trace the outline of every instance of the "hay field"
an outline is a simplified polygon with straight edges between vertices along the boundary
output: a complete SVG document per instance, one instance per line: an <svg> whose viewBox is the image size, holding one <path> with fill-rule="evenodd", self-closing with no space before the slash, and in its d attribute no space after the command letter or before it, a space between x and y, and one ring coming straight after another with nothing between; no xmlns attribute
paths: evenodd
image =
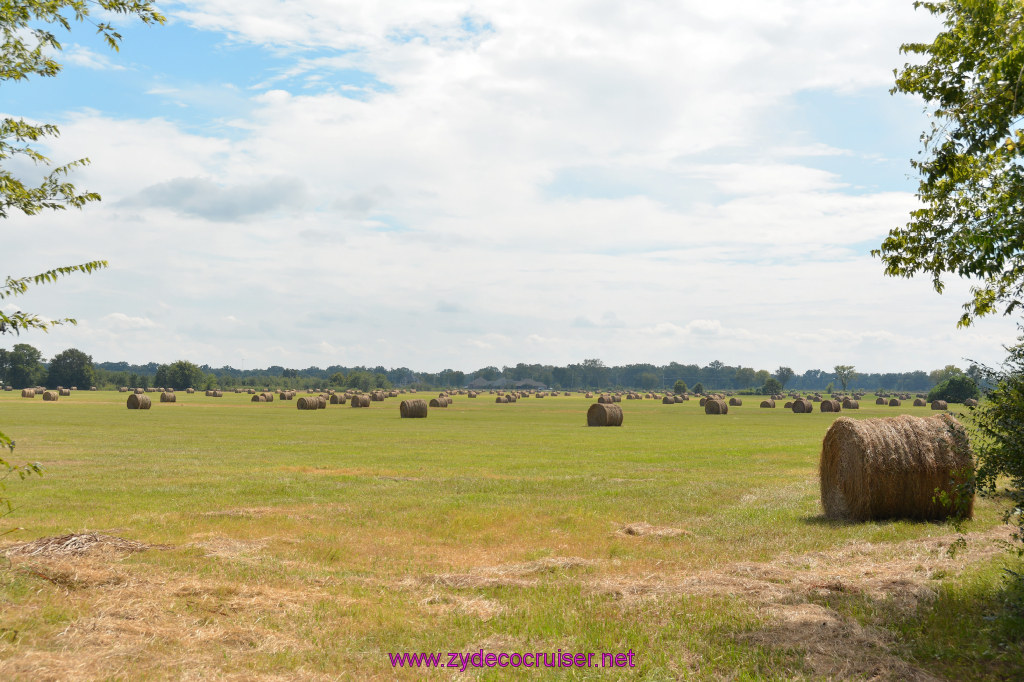
<svg viewBox="0 0 1024 682"><path fill-rule="evenodd" d="M695 400L670 406L658 400L622 401L623 427L587 428L588 399L573 395L499 405L487 393L430 411L428 419L399 419L399 397L354 410L345 404L301 412L292 400L253 404L245 393L214 398L180 392L175 403L156 403L147 411L125 409L125 394L77 392L52 404L0 393L2 428L18 442L13 461L40 461L47 475L8 485L19 509L2 524L26 528L0 539L8 567L0 569L0 679L405 679L500 678L611 679L914 678L1024 674L1024 649L997 649L971 630L968 650L955 638L966 622L936 623L931 608L972 610L977 600L996 599L1004 556L993 540L1007 536L990 501L978 503L967 550L950 559L945 550L956 536L949 524L908 522L839 523L823 520L816 469L824 432L837 416L933 415L928 408L872 406L836 414L759 408L755 396L723 415L708 416ZM477 652L635 652L635 668L413 670L392 668L388 652Z"/></svg>

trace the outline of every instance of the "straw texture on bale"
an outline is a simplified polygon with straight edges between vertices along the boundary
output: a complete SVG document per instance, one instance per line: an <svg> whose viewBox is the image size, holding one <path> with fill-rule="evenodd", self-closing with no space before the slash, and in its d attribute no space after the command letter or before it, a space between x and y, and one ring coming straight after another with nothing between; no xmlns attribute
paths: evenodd
<svg viewBox="0 0 1024 682"><path fill-rule="evenodd" d="M172 392L165 392L167 391L161 393L160 398L160 403L171 403L176 402L176 394Z"/></svg>
<svg viewBox="0 0 1024 682"><path fill-rule="evenodd" d="M734 397L729 399L729 405L732 406L742 406L742 400L739 398Z"/></svg>
<svg viewBox="0 0 1024 682"><path fill-rule="evenodd" d="M948 406L947 402L942 400L936 400L931 403L931 410L947 410Z"/></svg>
<svg viewBox="0 0 1024 682"><path fill-rule="evenodd" d="M775 399L769 399L760 402L760 408L776 408Z"/></svg>
<svg viewBox="0 0 1024 682"><path fill-rule="evenodd" d="M805 399L794 400L791 408L794 413L809 413L813 412L813 402Z"/></svg>
<svg viewBox="0 0 1024 682"><path fill-rule="evenodd" d="M370 406L370 396L365 394L361 395L353 395L350 401L350 405L355 408L368 407Z"/></svg>
<svg viewBox="0 0 1024 682"><path fill-rule="evenodd" d="M400 412L401 418L426 418L428 415L428 406L427 402L421 399L413 399L409 400L403 400L400 404Z"/></svg>
<svg viewBox="0 0 1024 682"><path fill-rule="evenodd" d="M830 399L821 400L820 407L821 412L841 412L841 405L838 400Z"/></svg>
<svg viewBox="0 0 1024 682"><path fill-rule="evenodd" d="M57 401L60 394L58 391L44 391L42 395L43 401L53 402Z"/></svg>
<svg viewBox="0 0 1024 682"><path fill-rule="evenodd" d="M127 405L128 409L137 409L148 410L151 406L151 399L147 396L143 394L133 393L127 398Z"/></svg>
<svg viewBox="0 0 1024 682"><path fill-rule="evenodd" d="M719 399L712 399L708 398L704 404L705 414L712 415L723 415L728 413L729 405L725 400Z"/></svg>
<svg viewBox="0 0 1024 682"><path fill-rule="evenodd" d="M621 426L623 421L623 414L621 406L610 403L598 403L590 406L587 413L587 422L588 426Z"/></svg>
<svg viewBox="0 0 1024 682"><path fill-rule="evenodd" d="M297 409L302 410L314 410L319 409L319 405L318 396L301 396L296 402Z"/></svg>
<svg viewBox="0 0 1024 682"><path fill-rule="evenodd" d="M967 518L973 517L973 498L958 500L958 484L966 480L972 467L972 457L966 432L960 423L947 414L924 418L903 415L893 418L856 420L844 417L837 418L824 437L819 469L822 505L829 518L859 520L901 518L924 520L942 519L962 511ZM955 503L950 507L936 500L935 489L945 492Z"/></svg>
<svg viewBox="0 0 1024 682"><path fill-rule="evenodd" d="M431 399L429 403L429 407L441 408L445 408L449 405L450 401L447 397L440 397Z"/></svg>
<svg viewBox="0 0 1024 682"><path fill-rule="evenodd" d="M34 389L23 389L21 393L21 398L34 398L36 394Z"/></svg>

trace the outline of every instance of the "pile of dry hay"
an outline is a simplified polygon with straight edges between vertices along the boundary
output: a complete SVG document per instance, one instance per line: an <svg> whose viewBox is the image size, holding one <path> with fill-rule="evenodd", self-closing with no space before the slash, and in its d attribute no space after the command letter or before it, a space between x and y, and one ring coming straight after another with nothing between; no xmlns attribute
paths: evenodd
<svg viewBox="0 0 1024 682"><path fill-rule="evenodd" d="M119 552L132 553L144 551L153 547L149 544L94 532L87 532L53 537L41 538L37 540L13 545L2 551L5 556L49 556L80 555L103 549Z"/></svg>
<svg viewBox="0 0 1024 682"><path fill-rule="evenodd" d="M894 518L943 519L952 515L973 516L973 492L968 498L961 498L960 486L971 474L973 462L966 431L953 416L945 415L923 418L904 415L894 418L857 420L841 417L835 420L824 437L819 469L822 503L827 517L858 520ZM950 498L951 505L938 500L937 489Z"/></svg>

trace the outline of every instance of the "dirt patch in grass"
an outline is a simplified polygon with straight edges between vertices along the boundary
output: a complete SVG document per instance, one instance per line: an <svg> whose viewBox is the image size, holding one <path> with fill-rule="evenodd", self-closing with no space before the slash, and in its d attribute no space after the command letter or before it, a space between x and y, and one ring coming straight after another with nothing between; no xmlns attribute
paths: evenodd
<svg viewBox="0 0 1024 682"><path fill-rule="evenodd" d="M616 531L617 534L634 537L676 537L684 535L692 535L689 531L679 528L655 526L644 522L637 522L624 525Z"/></svg>
<svg viewBox="0 0 1024 682"><path fill-rule="evenodd" d="M458 589L512 586L521 587L530 587L539 583L542 575L562 573L578 568L595 566L596 562L576 557L552 557L524 563L507 564L489 567L481 567L465 573L432 574L423 577L418 581L422 584Z"/></svg>
<svg viewBox="0 0 1024 682"><path fill-rule="evenodd" d="M193 543L192 546L202 549L206 556L234 560L250 561L257 559L262 550L267 546L272 538L264 538L253 540L241 540L218 534L209 533L196 536L204 539Z"/></svg>

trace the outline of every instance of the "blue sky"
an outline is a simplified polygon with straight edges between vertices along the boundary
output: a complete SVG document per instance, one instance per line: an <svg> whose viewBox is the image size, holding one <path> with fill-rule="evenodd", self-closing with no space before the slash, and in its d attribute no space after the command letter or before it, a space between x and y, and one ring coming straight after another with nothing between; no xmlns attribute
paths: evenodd
<svg viewBox="0 0 1024 682"><path fill-rule="evenodd" d="M111 269L36 290L16 305L54 317L75 315L80 326L24 339L50 355L75 346L101 360L174 361L253 366L401 365L430 370L535 362L563 364L597 356L609 364L672 361L806 369L852 364L867 371L929 370L969 358L996 363L1017 333L1013 320L991 317L964 331L954 327L970 283L953 280L942 297L924 280L889 280L869 251L914 208L915 180L907 174L926 120L920 102L888 93L902 42L931 39L939 26L909 1L747 0L730 3L476 2L429 0L411 5L349 0L200 0L161 4L170 21L158 28L112 19L124 36L121 52L112 52L80 25L64 37L61 76L2 86L0 111L61 125L62 136L47 148L54 160L92 159L73 181L104 196L83 211L7 220L5 270L18 276L73 262L105 257Z"/></svg>

